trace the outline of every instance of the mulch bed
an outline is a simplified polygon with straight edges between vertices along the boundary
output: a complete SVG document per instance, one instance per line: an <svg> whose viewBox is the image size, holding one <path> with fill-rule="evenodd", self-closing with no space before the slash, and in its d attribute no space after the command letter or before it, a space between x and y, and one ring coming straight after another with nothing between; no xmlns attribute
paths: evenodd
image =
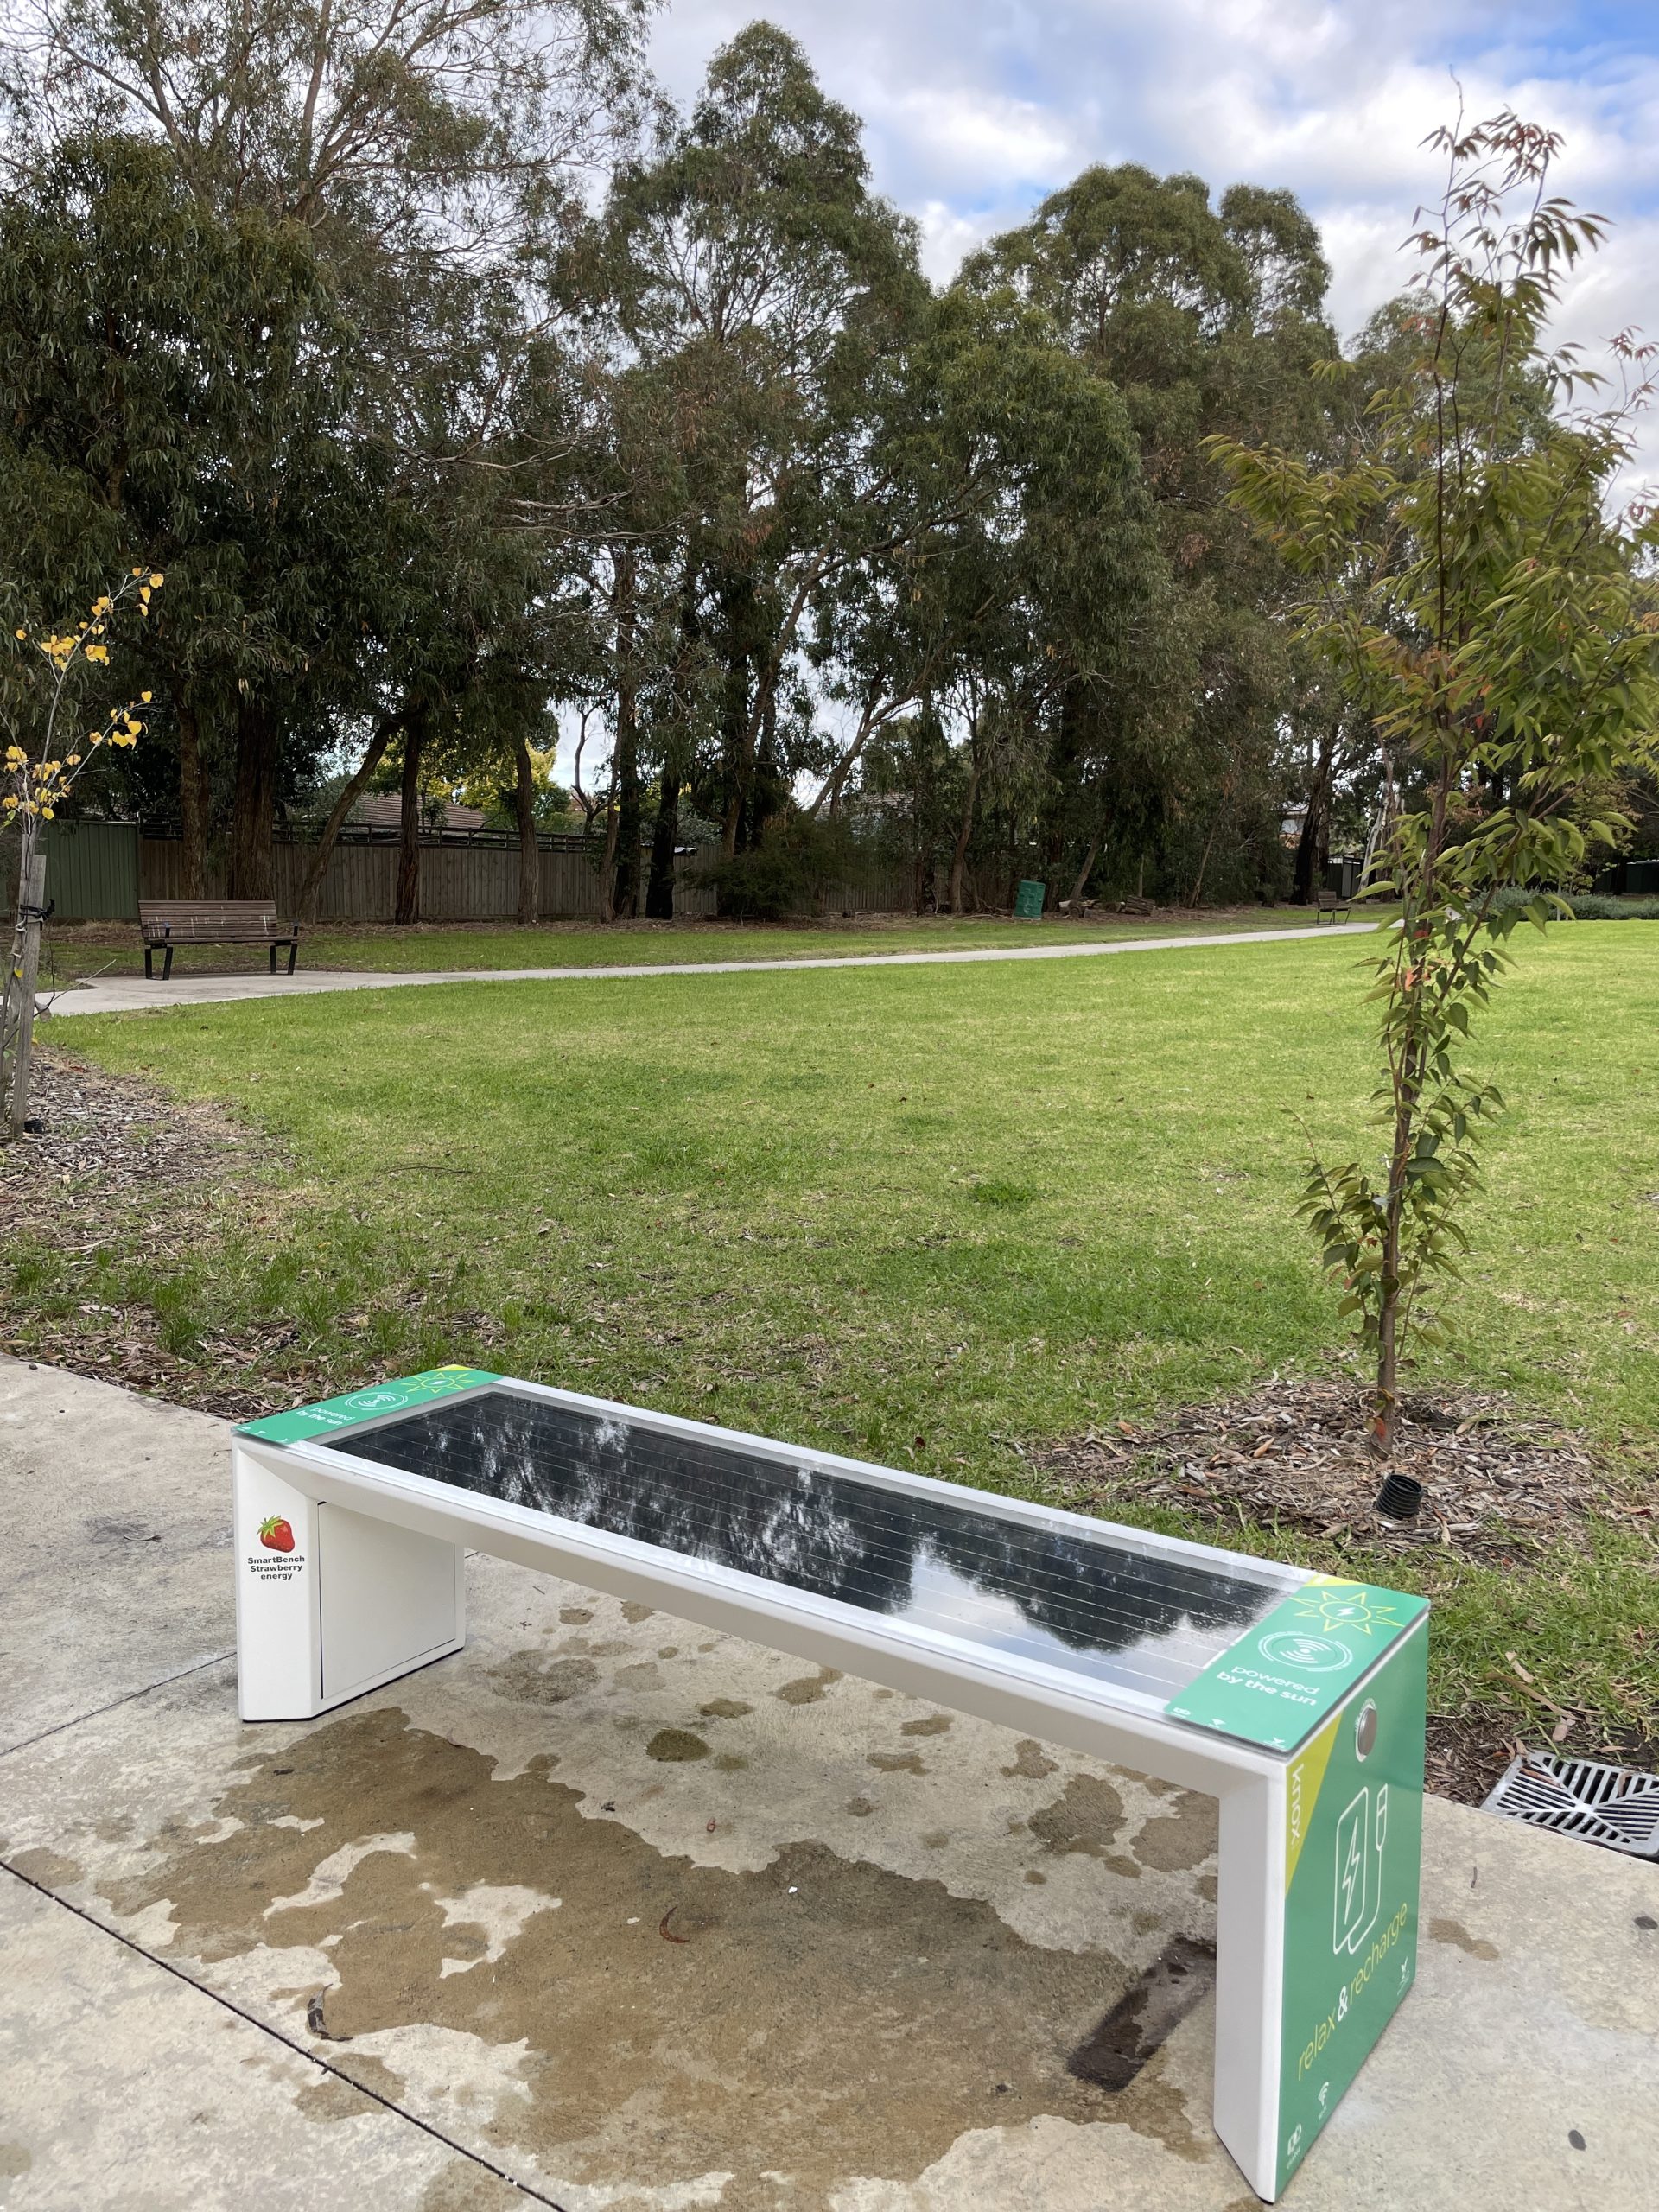
<svg viewBox="0 0 1659 2212"><path fill-rule="evenodd" d="M1351 1377L1274 1377L1252 1392L1216 1404L1184 1408L1162 1422L1123 1423L1028 1457L1047 1473L1067 1504L1109 1515L1126 1499L1170 1508L1212 1524L1217 1541L1235 1541L1244 1528L1291 1530L1339 1552L1460 1558L1491 1567L1519 1567L1564 1542L1583 1542L1589 1519L1612 1520L1659 1537L1659 1510L1637 1491L1641 1465L1610 1466L1583 1438L1490 1395L1416 1394L1405 1399L1394 1453L1386 1467L1373 1456L1365 1436L1368 1395ZM1430 1718L1427 1778L1435 1794L1478 1805L1519 1751L1554 1747L1648 1770L1659 1764L1659 1745L1633 1732L1606 1729L1596 1714L1567 1713L1512 1664L1515 1707L1532 1713L1523 1739L1513 1715L1490 1708ZM1419 1517L1403 1524L1377 1512L1376 1497L1389 1467L1421 1481L1427 1494Z"/></svg>
<svg viewBox="0 0 1659 2212"><path fill-rule="evenodd" d="M9 1228L51 1229L54 1244L65 1244L66 1217L82 1214L96 1243L105 1242L111 1212L136 1201L153 1202L169 1191L222 1184L234 1176L249 1141L248 1133L212 1107L183 1102L132 1078L114 1077L59 1053L36 1049L32 1077L30 1118L40 1124L10 1146L0 1146L0 1198Z"/></svg>
<svg viewBox="0 0 1659 2212"><path fill-rule="evenodd" d="M1375 1502L1387 1469L1373 1456L1364 1433L1367 1396L1351 1379L1274 1377L1251 1393L1216 1404L1183 1408L1165 1423L1122 1424L1031 1457L1084 1506L1131 1491L1137 1501L1169 1506L1236 1529L1249 1522L1370 1550L1405 1554L1433 1548L1497 1565L1569 1540L1592 1514L1659 1533L1655 1504L1635 1495L1630 1476L1607 1467L1584 1439L1487 1395L1423 1394L1407 1397L1389 1467L1423 1484L1425 1502L1416 1520L1400 1522L1378 1513Z"/></svg>

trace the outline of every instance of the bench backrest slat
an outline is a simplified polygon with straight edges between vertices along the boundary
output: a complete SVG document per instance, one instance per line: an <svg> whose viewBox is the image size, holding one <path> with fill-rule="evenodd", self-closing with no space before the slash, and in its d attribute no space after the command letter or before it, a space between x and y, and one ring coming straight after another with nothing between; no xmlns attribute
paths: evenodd
<svg viewBox="0 0 1659 2212"><path fill-rule="evenodd" d="M147 935L166 935L181 942L243 938L258 940L291 933L292 925L283 921L274 903L267 899L238 900L216 899L209 900L140 900L139 908L140 926Z"/></svg>

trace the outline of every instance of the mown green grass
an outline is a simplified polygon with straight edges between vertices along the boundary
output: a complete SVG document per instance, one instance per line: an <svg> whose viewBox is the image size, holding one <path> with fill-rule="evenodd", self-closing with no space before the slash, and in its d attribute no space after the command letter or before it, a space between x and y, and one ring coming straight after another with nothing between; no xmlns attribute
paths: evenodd
<svg viewBox="0 0 1659 2212"><path fill-rule="evenodd" d="M228 1207L188 1263L157 1268L117 1250L72 1262L31 1246L13 1264L13 1306L47 1313L85 1300L156 1307L172 1351L294 1330L269 1365L275 1402L285 1360L334 1388L450 1358L478 1363L976 1482L1042 1493L1020 1450L1332 1357L1341 1336L1294 1211L1308 1126L1340 1159L1377 1144L1363 1120L1372 1072L1354 939L1184 950L1094 961L398 990L52 1025L58 1043L191 1095L233 1101L286 1143L306 1178L303 1202ZM1659 1409L1658 934L1583 923L1528 943L1480 1036L1478 1059L1514 1102L1491 1144L1490 1190L1470 1216L1477 1249L1456 1307L1463 1336L1432 1371L1515 1396L1613 1443L1649 1437ZM1553 1695L1638 1726L1653 1707L1659 1604L1651 1551L1612 1526L1510 1577L1455 1563L1370 1562L1382 1580L1422 1580L1440 1602L1436 1694L1446 1708L1513 1689L1506 1652L1518 1651ZM1247 1529L1238 1539L1363 1573L1365 1560Z"/></svg>
<svg viewBox="0 0 1659 2212"><path fill-rule="evenodd" d="M319 925L302 931L301 968L397 971L651 964L984 949L1316 926L1306 907L1185 911L1141 920L1114 916L1076 925L1055 914L1034 923L980 918L885 916L762 925L715 922L598 924L550 923L530 926L421 925L408 928ZM83 975L143 973L143 953L134 925L105 923L60 929L49 938L53 963L60 981ZM182 947L175 958L175 976L264 970L269 956L258 947Z"/></svg>

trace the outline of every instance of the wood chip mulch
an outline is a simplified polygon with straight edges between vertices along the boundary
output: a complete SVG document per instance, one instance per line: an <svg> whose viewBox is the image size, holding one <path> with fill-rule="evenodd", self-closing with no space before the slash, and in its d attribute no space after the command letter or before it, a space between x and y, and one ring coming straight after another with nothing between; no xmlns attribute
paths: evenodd
<svg viewBox="0 0 1659 2212"><path fill-rule="evenodd" d="M1031 1456L1077 1504L1106 1506L1113 1496L1172 1507L1228 1527L1282 1527L1367 1550L1404 1554L1434 1548L1493 1565L1520 1559L1575 1537L1592 1514L1659 1535L1659 1508L1638 1493L1629 1468L1610 1466L1581 1436L1528 1415L1493 1395L1408 1395L1390 1467L1422 1483L1426 1497L1417 1519L1402 1523L1379 1514L1375 1502L1387 1469L1371 1454L1365 1435L1366 1394L1351 1379L1274 1377L1247 1395L1183 1409L1165 1423L1121 1424Z"/></svg>
<svg viewBox="0 0 1659 2212"><path fill-rule="evenodd" d="M222 1184L233 1179L250 1141L247 1134L225 1115L204 1105L181 1102L133 1078L113 1077L62 1054L37 1050L32 1076L29 1130L10 1145L0 1143L0 1202L9 1230L52 1228L54 1243L61 1243L66 1216L84 1215L89 1234L108 1230L111 1210L124 1200L154 1201L167 1191Z"/></svg>

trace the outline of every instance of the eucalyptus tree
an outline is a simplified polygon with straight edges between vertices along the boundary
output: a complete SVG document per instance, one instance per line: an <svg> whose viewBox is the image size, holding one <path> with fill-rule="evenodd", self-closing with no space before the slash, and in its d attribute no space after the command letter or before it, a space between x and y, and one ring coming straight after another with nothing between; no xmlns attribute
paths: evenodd
<svg viewBox="0 0 1659 2212"><path fill-rule="evenodd" d="M1215 201L1202 179L1128 165L1091 168L1044 201L1028 223L994 240L965 264L959 282L974 291L1007 287L1052 316L1072 354L1119 393L1139 442L1142 473L1171 585L1160 643L1191 713L1185 734L1168 725L1142 758L1144 776L1169 775L1154 790L1118 793L1117 818L1162 819L1196 875L1221 823L1245 790L1275 794L1282 764L1281 723L1296 704L1296 667L1281 618L1289 587L1282 561L1229 510L1202 442L1217 432L1317 453L1326 437L1324 393L1314 372L1338 350L1323 309L1328 275L1315 227L1287 193L1235 185ZM1079 704L1057 724L1052 795L1042 840L1050 867L1085 854L1100 821L1094 798L1098 749Z"/></svg>
<svg viewBox="0 0 1659 2212"><path fill-rule="evenodd" d="M955 290L939 300L888 385L875 462L889 484L890 534L879 556L854 569L823 615L818 645L829 683L855 715L849 740L818 797L836 807L861 748L918 702L963 753L949 860L949 903L959 909L979 801L999 764L1026 769L1033 741L1070 715L1077 742L1085 724L1094 768L1139 745L1143 725L1165 713L1168 594L1132 429L1116 391L1065 349L1050 318L1011 293ZM912 742L887 755L887 777L898 760L930 757Z"/></svg>
<svg viewBox="0 0 1659 2212"><path fill-rule="evenodd" d="M757 22L715 54L690 114L667 118L649 157L622 166L612 190L597 250L624 354L673 393L685 498L676 546L677 626L687 664L717 664L715 713L722 849L728 856L763 827L766 791L789 783L792 763L778 756L791 672L814 605L893 536L888 485L871 460L879 435L879 377L927 300L911 226L872 193L856 118L823 94L798 46L772 26Z"/></svg>

